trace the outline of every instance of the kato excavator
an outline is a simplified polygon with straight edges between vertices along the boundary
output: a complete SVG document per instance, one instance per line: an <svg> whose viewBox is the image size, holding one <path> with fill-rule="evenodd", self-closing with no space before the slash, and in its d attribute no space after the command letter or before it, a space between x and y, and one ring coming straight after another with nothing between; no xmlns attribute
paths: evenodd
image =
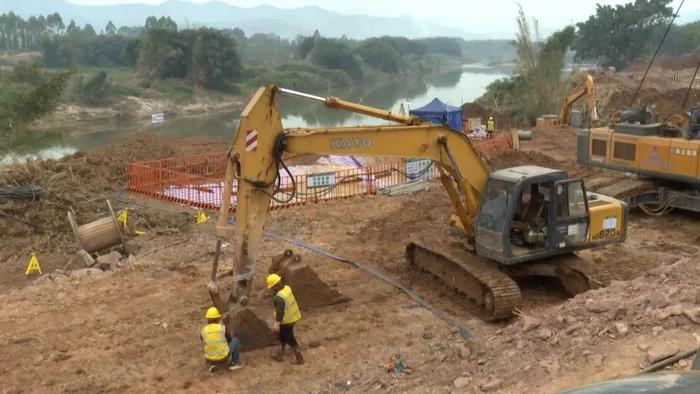
<svg viewBox="0 0 700 394"><path fill-rule="evenodd" d="M430 159L438 167L440 181L448 195L454 210L454 227L464 234L464 247L438 245L447 234L435 235L431 244L430 238L415 240L406 246L408 264L431 273L442 281L444 285L465 294L476 303L484 320L491 321L509 318L521 298L520 289L511 276L538 275L558 277L566 289L575 294L604 285L609 281L605 270L596 264L578 257L572 252L621 242L626 238L627 210L625 203L603 195L587 192L581 179L570 179L564 171L536 166L524 166L502 169L491 173L466 136L412 116L397 114L331 97L321 97L268 85L258 89L241 113L239 127L229 151L221 208L216 227L217 243L232 239L233 281L229 294L223 294L213 278L208 287L213 302L222 312L237 314L246 309L263 234L263 227L269 214L271 200L290 198L288 190L279 187L280 171L288 171L282 154L319 154ZM312 129L306 128L284 129L276 99L281 94L317 101L332 109L345 110L391 121L385 125Z"/></svg>

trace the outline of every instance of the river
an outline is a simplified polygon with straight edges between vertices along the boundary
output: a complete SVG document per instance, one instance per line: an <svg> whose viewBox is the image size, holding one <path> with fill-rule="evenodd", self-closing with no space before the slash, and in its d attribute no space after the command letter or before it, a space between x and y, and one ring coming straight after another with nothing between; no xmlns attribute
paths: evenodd
<svg viewBox="0 0 700 394"><path fill-rule="evenodd" d="M178 117L171 120L166 118L164 124L150 125L147 120L142 124L130 124L126 126L114 124L92 125L34 138L30 136L19 140L16 144L0 154L0 164L4 164L15 158L22 159L32 157L57 159L80 150L95 148L132 133L145 131L167 136L205 136L230 138L237 124L238 111L223 111L212 114L193 117ZM477 98L483 94L487 85L494 80L509 75L512 70L478 65L465 65L461 69L417 77L413 77L374 86L359 86L353 89L328 92L307 92L321 95L330 94L354 102L398 112L402 104L406 107L416 108L426 104L436 97L451 105L460 106ZM279 104L285 127L324 127L351 126L363 124L378 124L382 121L351 113L327 109L318 103L282 97Z"/></svg>

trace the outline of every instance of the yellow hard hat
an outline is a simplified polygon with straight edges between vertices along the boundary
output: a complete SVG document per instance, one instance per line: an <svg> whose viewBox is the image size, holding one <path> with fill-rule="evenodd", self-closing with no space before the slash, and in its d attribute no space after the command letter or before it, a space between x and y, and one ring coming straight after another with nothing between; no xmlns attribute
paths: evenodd
<svg viewBox="0 0 700 394"><path fill-rule="evenodd" d="M219 310L215 307L213 306L207 309L205 317L208 319L213 319L220 318L221 316Z"/></svg>
<svg viewBox="0 0 700 394"><path fill-rule="evenodd" d="M281 281L281 277L277 274L273 273L273 274L268 275L266 279L267 288L270 289Z"/></svg>

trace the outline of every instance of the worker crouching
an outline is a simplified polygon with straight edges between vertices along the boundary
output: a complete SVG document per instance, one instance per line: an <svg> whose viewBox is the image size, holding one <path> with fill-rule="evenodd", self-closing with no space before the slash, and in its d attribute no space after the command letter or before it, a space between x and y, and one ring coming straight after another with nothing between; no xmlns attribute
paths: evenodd
<svg viewBox="0 0 700 394"><path fill-rule="evenodd" d="M294 364L304 364L304 359L294 335L294 326L301 318L301 312L292 291L290 287L282 284L282 278L276 274L269 274L266 280L268 289L271 289L274 294L274 324L272 328L278 335L280 346L278 352L272 356L277 361L282 362L287 344L294 350L295 358L292 362Z"/></svg>
<svg viewBox="0 0 700 394"><path fill-rule="evenodd" d="M227 332L225 326L220 323L221 314L216 307L209 307L205 315L208 324L202 328L200 336L204 344L204 355L206 363L209 365L209 372L213 372L217 366L221 366L228 367L231 371L242 367L240 360L240 340Z"/></svg>

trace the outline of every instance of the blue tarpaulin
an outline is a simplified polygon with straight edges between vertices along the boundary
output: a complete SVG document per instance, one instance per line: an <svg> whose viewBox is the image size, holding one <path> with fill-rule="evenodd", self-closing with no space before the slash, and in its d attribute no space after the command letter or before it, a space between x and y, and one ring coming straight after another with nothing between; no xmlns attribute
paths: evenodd
<svg viewBox="0 0 700 394"><path fill-rule="evenodd" d="M410 114L415 116L421 119L428 120L435 124L442 124L456 131L462 131L463 127L463 123L462 108L449 105L436 98L425 106L411 110Z"/></svg>

